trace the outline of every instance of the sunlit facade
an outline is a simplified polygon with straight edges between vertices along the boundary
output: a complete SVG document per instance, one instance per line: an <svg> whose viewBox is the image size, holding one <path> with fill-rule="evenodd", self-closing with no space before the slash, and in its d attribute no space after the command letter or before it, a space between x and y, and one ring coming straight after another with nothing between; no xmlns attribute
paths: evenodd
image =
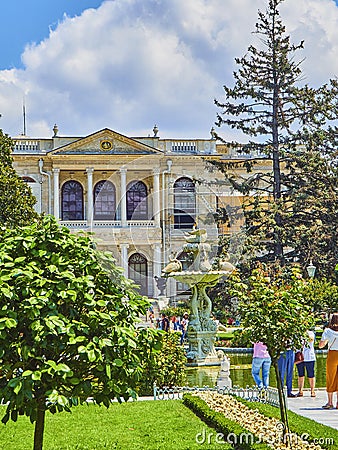
<svg viewBox="0 0 338 450"><path fill-rule="evenodd" d="M213 213L218 206L232 205L240 203L240 196L226 185L215 181L224 179L220 173L207 171L207 159L237 159L236 152L216 142L212 132L210 139L182 140L163 139L157 136L158 132L156 126L151 137L129 137L107 128L84 137L72 137L60 136L56 126L52 138L30 138L24 135L13 139L15 144L13 152L14 166L19 174L29 185L37 200L36 211L52 214L64 225L75 231L80 230L94 232L99 249L111 251L127 276L134 280L139 286L142 294L157 298L159 294L155 277L160 277L162 269L171 255L175 255L182 246L185 235L197 220L199 226L207 228L209 240L214 253L217 249L218 233L228 233L234 231L227 228L218 228L213 218ZM166 296L175 297L183 289L172 280L166 287Z"/></svg>

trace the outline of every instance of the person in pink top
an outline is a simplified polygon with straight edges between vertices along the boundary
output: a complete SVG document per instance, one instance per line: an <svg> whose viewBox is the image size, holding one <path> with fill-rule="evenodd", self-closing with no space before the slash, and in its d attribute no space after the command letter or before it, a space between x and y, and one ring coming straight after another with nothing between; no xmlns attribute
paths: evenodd
<svg viewBox="0 0 338 450"><path fill-rule="evenodd" d="M271 364L271 358L268 352L266 345L261 342L256 342L258 343L254 343L254 348L252 364L252 375L256 383L259 388L267 388L269 385L269 376ZM260 372L262 369L262 379L260 376Z"/></svg>

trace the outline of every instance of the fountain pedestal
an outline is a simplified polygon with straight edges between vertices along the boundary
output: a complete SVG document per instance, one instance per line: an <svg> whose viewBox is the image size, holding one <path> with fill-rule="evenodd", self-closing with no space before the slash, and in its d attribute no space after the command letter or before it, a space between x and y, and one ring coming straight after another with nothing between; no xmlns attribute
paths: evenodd
<svg viewBox="0 0 338 450"><path fill-rule="evenodd" d="M206 292L207 288L215 286L222 277L231 273L234 268L229 262L225 270L219 266L220 271L213 269L208 257L210 246L207 242L207 234L205 229L198 229L195 223L192 231L188 232L185 239L186 243L183 248L183 251L191 255L193 260L191 266L193 270L182 270L182 264L176 258L170 258L170 262L162 271L163 276L175 278L179 282L188 284L192 291L190 302L191 312L187 329L187 338L189 345L189 349L187 353L188 365L192 366L213 365L220 365L221 362L214 348L214 343L217 331L217 324L211 317L212 303Z"/></svg>
<svg viewBox="0 0 338 450"><path fill-rule="evenodd" d="M189 325L187 333L188 337L189 349L187 355L188 362L187 363L188 366L195 366L220 365L220 360L218 356L214 347L214 343L216 334L216 331L189 331Z"/></svg>
<svg viewBox="0 0 338 450"><path fill-rule="evenodd" d="M207 272L195 271L185 271L170 273L169 277L173 277L180 282L188 284L192 291L192 294L189 300L191 312L187 329L187 338L189 346L187 357L188 361L187 365L191 366L214 365L220 365L221 362L214 348L214 343L217 331L217 324L211 317L212 303L206 292L207 288L215 286L224 275L228 275L227 271L211 270Z"/></svg>

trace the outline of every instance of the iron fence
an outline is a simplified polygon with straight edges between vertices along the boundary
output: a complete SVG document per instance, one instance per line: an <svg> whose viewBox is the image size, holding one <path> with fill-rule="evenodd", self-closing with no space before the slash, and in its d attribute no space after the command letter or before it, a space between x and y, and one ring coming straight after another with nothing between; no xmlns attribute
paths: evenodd
<svg viewBox="0 0 338 450"><path fill-rule="evenodd" d="M239 386L221 388L206 386L200 387L196 386L192 387L190 386L158 387L154 382L153 391L153 396L154 400L159 400L182 399L185 392L201 392L205 391L216 392L225 395L237 396L248 401L265 403L279 407L279 397L277 388L271 387L260 389L257 387L237 387ZM287 400L286 391L284 393L286 401Z"/></svg>

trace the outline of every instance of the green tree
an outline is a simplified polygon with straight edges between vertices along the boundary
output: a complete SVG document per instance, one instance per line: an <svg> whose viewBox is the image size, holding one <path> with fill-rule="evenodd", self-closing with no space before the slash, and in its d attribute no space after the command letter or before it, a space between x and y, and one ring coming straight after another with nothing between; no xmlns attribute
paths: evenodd
<svg viewBox="0 0 338 450"><path fill-rule="evenodd" d="M251 45L244 57L235 59L239 69L234 72L234 87L224 86L225 101L214 101L221 111L217 116L217 125L231 127L243 135L243 142L228 142L229 146L237 150L244 158L235 162L213 162L225 175L226 181L243 194L247 233L252 247L252 254L256 256L259 249L265 256L265 260L278 261L282 264L296 257L305 266L312 257L320 272L332 274L334 263L337 259L337 188L338 176L336 164L336 129L333 125L337 115L336 107L337 81L331 80L329 84L316 88L301 84L302 78L301 61L297 61L296 54L303 46L303 41L298 45L291 44L279 13L279 6L285 0L269 0L266 12L259 11L255 33L259 39L257 47ZM238 169L244 169L247 173L240 177ZM257 156L245 159L246 152Z"/></svg>
<svg viewBox="0 0 338 450"><path fill-rule="evenodd" d="M320 323L322 323L324 319L321 314L321 313L325 312L328 317L332 312L338 311L338 286L333 282L324 278L319 279L311 279L307 285L304 291L304 299L307 304L311 305Z"/></svg>
<svg viewBox="0 0 338 450"><path fill-rule="evenodd" d="M13 227L23 225L28 225L38 218L38 216L33 207L35 206L36 200L29 187L17 174L12 165L11 149L13 148L13 141L6 135L0 129L0 225L4 225L8 227Z"/></svg>
<svg viewBox="0 0 338 450"><path fill-rule="evenodd" d="M275 266L273 271L260 267L254 270L248 281L247 294L243 296L240 306L242 320L241 324L244 329L245 338L251 343L262 342L267 346L276 375L281 415L281 420L285 426L285 432L289 431L288 425L286 404L278 368L278 360L281 354L290 347L294 350L302 348L303 341L306 337L306 333L314 324L314 320L310 306L304 297L304 291L308 283L302 278L299 268L294 267L283 270Z"/></svg>
<svg viewBox="0 0 338 450"><path fill-rule="evenodd" d="M145 360L142 365L144 372L139 388L141 394L151 395L153 392L153 386L156 381L157 387L167 387L180 386L186 381L185 367L187 360L183 346L180 343L180 334L176 332L161 332L162 334L161 340L162 344L162 349L154 354L154 358Z"/></svg>
<svg viewBox="0 0 338 450"><path fill-rule="evenodd" d="M41 224L36 223L16 230L8 229L2 231L0 247L0 401L8 405L2 421L17 420L18 415L26 415L35 423L34 450L42 450L45 414L48 409L51 413L70 409L90 397L97 403L109 407L111 399L125 400L136 395L134 390L142 375L141 362L152 357L152 348L158 344L156 330L135 328L140 314L145 314L149 304L147 300L136 293L131 282L123 277L122 270L116 267L111 254L96 252L91 237L71 234L69 230L58 225L54 218L46 216Z"/></svg>

